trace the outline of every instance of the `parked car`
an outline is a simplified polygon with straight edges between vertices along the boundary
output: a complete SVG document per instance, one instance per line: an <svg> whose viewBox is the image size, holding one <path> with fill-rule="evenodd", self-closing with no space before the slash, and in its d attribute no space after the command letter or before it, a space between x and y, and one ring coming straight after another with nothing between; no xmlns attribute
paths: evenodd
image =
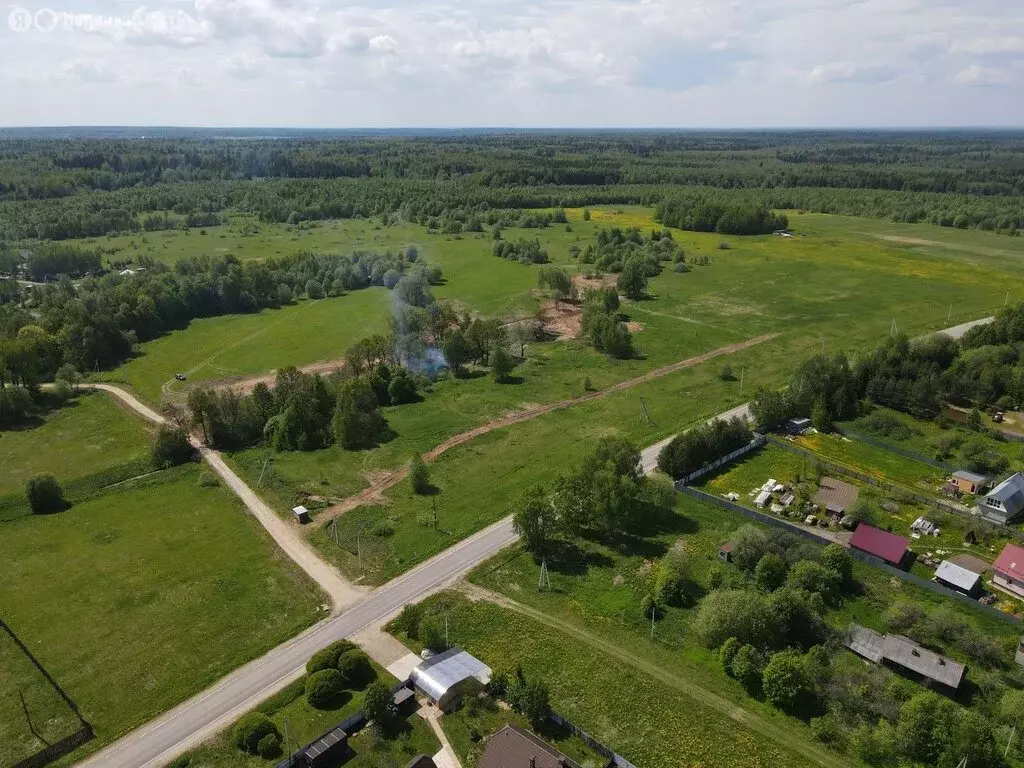
<svg viewBox="0 0 1024 768"><path fill-rule="evenodd" d="M181 373L177 373L176 375L175 373L175 379L182 382L187 380L187 378L186 374Z"/></svg>

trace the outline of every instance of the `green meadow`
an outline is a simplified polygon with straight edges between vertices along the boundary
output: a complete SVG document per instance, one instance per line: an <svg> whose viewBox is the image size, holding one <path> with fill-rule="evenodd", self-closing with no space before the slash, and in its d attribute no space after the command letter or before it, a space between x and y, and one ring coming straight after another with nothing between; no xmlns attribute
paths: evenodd
<svg viewBox="0 0 1024 768"><path fill-rule="evenodd" d="M51 473L62 483L106 471L145 456L148 451L149 435L139 421L121 408L115 401L105 394L81 394L42 417L41 422L19 430L0 430L0 497L23 492L25 482L35 474Z"/></svg>
<svg viewBox="0 0 1024 768"><path fill-rule="evenodd" d="M77 704L97 737L75 753L76 758L111 741L208 686L227 673L298 633L318 619L321 599L314 586L276 547L230 492L220 487L200 487L198 465L188 465L140 479L54 515L30 516L2 524L0 558L5 564L4 580L0 581L0 613ZM4 672L0 708L7 708L14 683Z"/></svg>

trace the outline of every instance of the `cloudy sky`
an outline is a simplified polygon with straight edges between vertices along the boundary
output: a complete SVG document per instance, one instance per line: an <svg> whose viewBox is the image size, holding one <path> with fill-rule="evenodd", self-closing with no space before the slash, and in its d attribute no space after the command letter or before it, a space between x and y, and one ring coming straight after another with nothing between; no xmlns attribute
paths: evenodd
<svg viewBox="0 0 1024 768"><path fill-rule="evenodd" d="M156 0L144 6L123 0L15 0L0 21L0 125L149 125L330 127L411 126L660 126L667 127L1024 126L1024 2L1020 0L473 0L362 0Z"/></svg>

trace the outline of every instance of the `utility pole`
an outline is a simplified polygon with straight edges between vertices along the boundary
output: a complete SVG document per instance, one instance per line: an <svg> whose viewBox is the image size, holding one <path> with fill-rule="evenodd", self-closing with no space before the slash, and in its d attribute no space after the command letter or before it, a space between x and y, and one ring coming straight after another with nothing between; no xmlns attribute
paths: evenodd
<svg viewBox="0 0 1024 768"><path fill-rule="evenodd" d="M652 603L651 612L651 620L652 618L651 627L651 640L653 640L654 636L655 622L656 608Z"/></svg>
<svg viewBox="0 0 1024 768"><path fill-rule="evenodd" d="M538 591L543 591L545 585L550 591L551 586L549 570L546 564L546 558L543 558L538 585Z"/></svg>
<svg viewBox="0 0 1024 768"><path fill-rule="evenodd" d="M450 646L449 635L449 620L447 610L445 616L445 642L446 646Z"/></svg>
<svg viewBox="0 0 1024 768"><path fill-rule="evenodd" d="M1004 301L1004 308L1008 303L1009 293L1009 289L1006 293L1006 295Z"/></svg>
<svg viewBox="0 0 1024 768"><path fill-rule="evenodd" d="M268 465L270 458L269 453L266 458L259 477L257 483L257 487L261 486L263 476L266 469Z"/></svg>
<svg viewBox="0 0 1024 768"><path fill-rule="evenodd" d="M438 530L438 519L436 505L436 498L432 497L433 525L435 532Z"/></svg>
<svg viewBox="0 0 1024 768"><path fill-rule="evenodd" d="M949 310L947 318L947 325L951 321L952 305L953 307L952 302L949 306Z"/></svg>
<svg viewBox="0 0 1024 768"><path fill-rule="evenodd" d="M740 386L739 391L740 395L742 395L743 390L744 376L745 372L745 368L741 368Z"/></svg>
<svg viewBox="0 0 1024 768"><path fill-rule="evenodd" d="M1016 725L1014 725L1011 731L1006 748L1004 752L1004 760L1008 754L1011 745L1015 734Z"/></svg>

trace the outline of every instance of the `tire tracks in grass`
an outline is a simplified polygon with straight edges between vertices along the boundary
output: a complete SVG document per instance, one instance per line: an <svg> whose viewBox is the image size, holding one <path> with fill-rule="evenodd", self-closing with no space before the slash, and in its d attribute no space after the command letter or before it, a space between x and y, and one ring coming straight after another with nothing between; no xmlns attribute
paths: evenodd
<svg viewBox="0 0 1024 768"><path fill-rule="evenodd" d="M849 758L834 754L809 742L731 701L688 680L684 677L609 641L597 634L577 625L516 601L504 595L462 580L455 587L474 600L483 600L524 615L580 641L599 651L656 679L698 702L718 712L764 738L825 768L848 768L852 764Z"/></svg>
<svg viewBox="0 0 1024 768"><path fill-rule="evenodd" d="M447 451L496 430L526 422L547 414L603 398L611 395L709 361L718 357L742 351L777 338L779 333L769 333L719 348L653 370L643 375L619 382L599 391L587 393L581 396L523 410L506 417L494 420L449 438L422 455L423 462L434 462ZM311 527L317 529L332 520L360 506L370 503L381 503L384 493L402 481L408 474L410 467L408 463L373 483L367 488L318 514Z"/></svg>

